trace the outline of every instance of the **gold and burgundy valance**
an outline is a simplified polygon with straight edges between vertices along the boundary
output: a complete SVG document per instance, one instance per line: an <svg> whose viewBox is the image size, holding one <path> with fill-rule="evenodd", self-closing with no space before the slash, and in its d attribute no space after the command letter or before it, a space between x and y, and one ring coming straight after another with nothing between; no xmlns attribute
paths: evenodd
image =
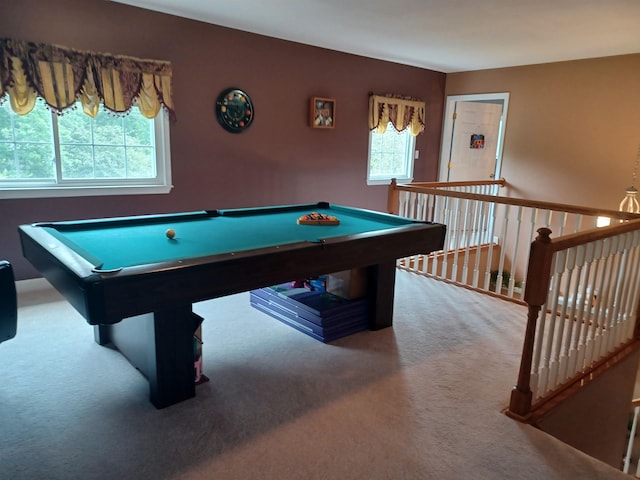
<svg viewBox="0 0 640 480"><path fill-rule="evenodd" d="M126 114L135 105L146 118L154 118L162 108L166 108L173 120L175 115L171 94L171 83L172 71L170 62L141 59L125 56L81 51L54 45L49 45L4 38L0 38L0 102L8 95L13 111L22 115L29 113L33 108L38 97L42 98L53 111L60 114L80 100L86 114L95 118L101 103L108 110L116 114Z"/></svg>
<svg viewBox="0 0 640 480"><path fill-rule="evenodd" d="M394 94L380 95L371 94L369 98L369 129L383 134L386 130L389 122L399 133L407 129L411 135L416 136L424 130L425 126L425 102L419 99Z"/></svg>

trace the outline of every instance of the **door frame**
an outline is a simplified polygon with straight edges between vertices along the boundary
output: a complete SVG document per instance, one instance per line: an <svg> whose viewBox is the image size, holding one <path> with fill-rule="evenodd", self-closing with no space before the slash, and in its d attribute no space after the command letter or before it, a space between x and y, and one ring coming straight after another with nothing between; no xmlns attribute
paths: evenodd
<svg viewBox="0 0 640 480"><path fill-rule="evenodd" d="M443 182L448 180L449 169L448 166L450 161L454 122L453 114L455 110L456 103L460 101L468 102L489 103L502 103L503 107L501 119L501 126L498 135L496 158L496 165L494 175L496 179L500 177L501 168L508 109L509 98L510 94L507 92L500 92L498 93L471 94L447 96L446 104L443 123L443 132L441 146L441 154L438 172L438 181Z"/></svg>

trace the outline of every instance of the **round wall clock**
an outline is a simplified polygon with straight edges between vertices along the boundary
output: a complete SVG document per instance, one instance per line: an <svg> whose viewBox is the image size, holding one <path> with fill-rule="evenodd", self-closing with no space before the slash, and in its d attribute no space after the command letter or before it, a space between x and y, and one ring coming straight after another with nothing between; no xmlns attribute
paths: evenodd
<svg viewBox="0 0 640 480"><path fill-rule="evenodd" d="M228 131L234 133L239 133L245 130L252 122L254 114L254 110L252 102L248 94L242 90L237 88L230 88L221 92L216 102L216 108L217 118L222 127Z"/></svg>

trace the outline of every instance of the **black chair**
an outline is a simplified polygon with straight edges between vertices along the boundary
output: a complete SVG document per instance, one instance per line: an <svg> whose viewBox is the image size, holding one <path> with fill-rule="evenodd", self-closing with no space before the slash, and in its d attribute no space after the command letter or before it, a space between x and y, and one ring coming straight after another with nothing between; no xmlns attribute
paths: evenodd
<svg viewBox="0 0 640 480"><path fill-rule="evenodd" d="M17 330L17 296L14 276L11 263L5 260L0 260L0 343L15 337Z"/></svg>

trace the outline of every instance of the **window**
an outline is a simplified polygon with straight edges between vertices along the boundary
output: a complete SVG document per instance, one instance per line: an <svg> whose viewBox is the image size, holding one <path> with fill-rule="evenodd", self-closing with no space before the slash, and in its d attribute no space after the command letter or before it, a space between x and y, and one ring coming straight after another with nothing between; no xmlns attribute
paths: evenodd
<svg viewBox="0 0 640 480"><path fill-rule="evenodd" d="M162 111L153 119L146 118L135 107L125 116L111 114L102 108L96 117L92 118L84 113L80 103L60 116L50 110L44 102L38 101L34 109L27 115L19 115L13 112L9 102L5 102L0 108L0 198L22 198L153 193L167 193L171 187L168 113Z"/></svg>
<svg viewBox="0 0 640 480"><path fill-rule="evenodd" d="M169 136L169 121L176 118L171 95L172 67L170 62L92 52L7 38L0 38L0 56L3 69L0 78L0 198L16 198L154 193L167 193L171 188Z"/></svg>
<svg viewBox="0 0 640 480"><path fill-rule="evenodd" d="M370 131L367 185L388 184L393 177L399 181L410 182L413 178L413 170L415 151L415 136L411 135L408 129L398 133L389 122L385 133L378 133L375 129Z"/></svg>
<svg viewBox="0 0 640 480"><path fill-rule="evenodd" d="M369 97L369 114L368 125L370 133L367 184L387 184L393 178L403 182L411 182L413 178L413 169L415 154L415 137L425 130L425 103L421 99L395 94L380 95L372 94Z"/></svg>

